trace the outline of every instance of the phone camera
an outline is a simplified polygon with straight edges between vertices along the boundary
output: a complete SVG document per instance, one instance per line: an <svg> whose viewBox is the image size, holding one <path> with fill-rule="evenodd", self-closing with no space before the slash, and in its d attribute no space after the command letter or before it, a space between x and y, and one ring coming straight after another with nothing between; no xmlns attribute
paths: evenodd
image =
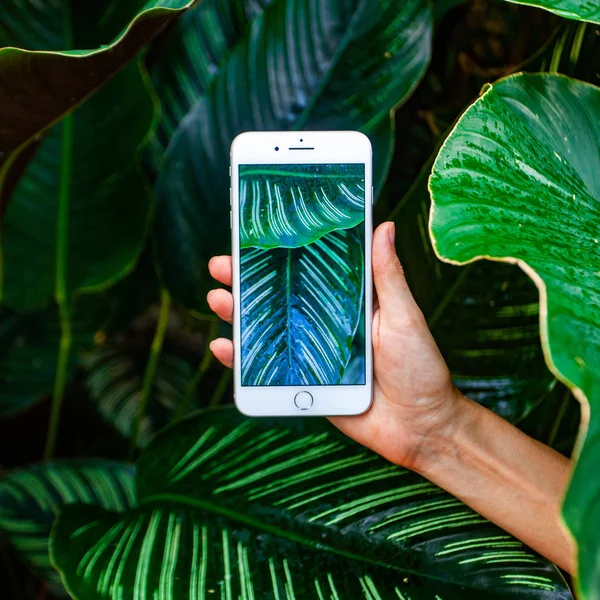
<svg viewBox="0 0 600 600"><path fill-rule="evenodd" d="M303 142L303 140L301 137L300 142Z"/></svg>
<svg viewBox="0 0 600 600"><path fill-rule="evenodd" d="M277 145L275 148L275 151L279 151L279 147Z"/></svg>

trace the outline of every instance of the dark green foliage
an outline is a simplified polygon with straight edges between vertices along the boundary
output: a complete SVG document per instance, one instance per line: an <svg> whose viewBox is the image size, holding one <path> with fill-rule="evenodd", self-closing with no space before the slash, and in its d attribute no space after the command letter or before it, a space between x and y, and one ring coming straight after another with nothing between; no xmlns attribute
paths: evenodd
<svg viewBox="0 0 600 600"><path fill-rule="evenodd" d="M534 0L535 8L494 0L383 0L201 0L100 0L43 2L6 0L0 14L0 352L0 598L38 600L67 594L48 556L48 538L55 522L52 556L75 600L152 600L155 589L165 598L213 597L252 599L426 600L572 597L557 569L416 474L394 467L338 434L323 421L250 421L229 409L201 412L159 431L194 408L231 402L231 373L215 364L207 344L218 335L231 336L230 328L207 315L207 259L229 250L227 165L232 136L249 129L359 129L369 135L375 151L376 224L389 217L396 222L398 251L410 286L459 385L468 395L569 457L574 448L582 401L587 433L564 513L579 543L578 590L581 600L596 600L599 568L597 364L598 320L598 160L599 9L597 0ZM432 160L454 123L456 127L439 157L432 182L436 211L450 211L434 225L438 251L462 261L481 255L518 258L545 280L547 299L515 265L484 262L462 267L440 263L430 241L428 180ZM349 356L364 343L356 314L344 324L337 315L321 333L348 351L332 368L360 374L362 365ZM457 125L455 121L486 85L517 71L550 71L564 75L521 76L494 84ZM264 249L282 270L276 252L305 252L306 232L299 231L292 250L282 250L275 234ZM39 465L46 430L58 440L59 459ZM332 221L321 239L353 233ZM136 485L131 464L103 459L133 460L139 455ZM346 277L344 286L358 290L362 282ZM571 392L555 378L579 386Z"/></svg>
<svg viewBox="0 0 600 600"><path fill-rule="evenodd" d="M319 600L325 592L346 599L358 598L365 586L373 595L366 598L410 597L414 600L492 598L566 599L572 597L557 569L434 485L414 474L394 466L348 439L324 420L247 419L232 408L201 412L158 435L137 462L136 491L140 509L120 515L88 506L66 507L58 521L52 537L52 557L73 596L87 600L149 598L159 592L178 600L220 588L232 597L258 598L289 597ZM112 559L113 568L107 571L104 565Z"/></svg>

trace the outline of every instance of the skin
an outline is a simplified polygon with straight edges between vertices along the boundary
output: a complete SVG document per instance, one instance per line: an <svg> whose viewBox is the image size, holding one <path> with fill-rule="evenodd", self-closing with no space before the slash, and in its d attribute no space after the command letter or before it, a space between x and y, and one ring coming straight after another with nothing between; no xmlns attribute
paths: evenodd
<svg viewBox="0 0 600 600"><path fill-rule="evenodd" d="M575 546L560 518L560 507L570 478L570 461L550 448L532 439L498 416L462 395L453 384L449 370L408 287L394 244L394 223L384 223L374 232L372 256L373 276L377 299L374 308L372 334L374 369L374 400L370 410L359 416L330 418L331 422L347 435L394 463L418 472L570 573L574 573L576 562ZM226 289L210 290L207 298L210 308L221 318L231 324L233 316L233 297ZM209 262L210 274L220 283L230 286L232 278L231 256L217 256ZM211 343L211 351L220 362L229 368L233 367L234 348L231 340L220 338Z"/></svg>

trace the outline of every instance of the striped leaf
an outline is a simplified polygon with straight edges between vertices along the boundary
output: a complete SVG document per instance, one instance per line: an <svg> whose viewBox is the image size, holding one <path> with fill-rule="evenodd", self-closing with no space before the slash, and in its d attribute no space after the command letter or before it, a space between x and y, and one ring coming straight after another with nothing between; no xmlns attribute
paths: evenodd
<svg viewBox="0 0 600 600"><path fill-rule="evenodd" d="M48 542L52 525L57 513L64 505L82 502L91 505L99 506L107 510L122 512L135 506L134 477L134 467L123 463L108 461L74 460L34 466L11 472L0 481L0 531L7 536L14 546L56 593L65 595L59 576L50 563L48 552Z"/></svg>
<svg viewBox="0 0 600 600"><path fill-rule="evenodd" d="M435 486L411 472L398 468L348 439L323 420L247 419L230 408L202 412L160 433L139 458L136 483L140 508L122 515L86 506L65 507L55 525L51 545L52 558L74 600L120 600L240 598L245 599L431 600L520 598L556 600L572 597L557 568Z"/></svg>
<svg viewBox="0 0 600 600"><path fill-rule="evenodd" d="M152 0L135 2L136 11L132 11L131 2L127 11L113 2L111 7L104 6L104 13L98 13L98 4L67 2L39 2L19 0L3 0L0 16L0 77L3 83L0 91L0 214L4 211L11 190L24 166L31 157L36 138L49 126L71 110L102 85L129 61L139 49L177 17L181 11L193 2L183 0Z"/></svg>
<svg viewBox="0 0 600 600"><path fill-rule="evenodd" d="M132 434L137 413L148 356L139 357L106 346L87 353L84 358L84 365L87 371L86 383L90 396L101 416L125 438L129 439ZM140 425L139 442L140 447L146 446L153 435L173 419L177 409L184 400L187 386L193 376L193 368L187 361L171 354L162 352L159 359L146 414ZM190 407L198 408L197 397Z"/></svg>
<svg viewBox="0 0 600 600"><path fill-rule="evenodd" d="M310 170L299 170L298 166L278 165L240 166L240 244L242 248L255 247L264 249L285 247L292 248L307 245L333 230L350 228L364 221L365 206L364 165L349 164L345 165L311 165Z"/></svg>
<svg viewBox="0 0 600 600"><path fill-rule="evenodd" d="M180 124L201 96L207 92L233 47L248 31L252 23L273 0L203 0L181 15L168 31L161 36L156 52L149 55L148 64L153 86L161 104L160 116L156 127L150 134L145 158L152 174L157 175L171 139Z"/></svg>
<svg viewBox="0 0 600 600"><path fill-rule="evenodd" d="M251 29L235 41L219 23L236 21L250 3L231 2L231 11L223 10L217 18L196 31L200 41L189 35L181 37L181 45L216 48L209 55L209 67L217 74L198 83L188 67L189 60L174 64L169 53L163 53L159 63L176 72L179 85L168 87L162 101L166 106L175 98L181 120L162 158L151 160L158 168L156 187L158 199L156 230L158 258L165 281L173 296L188 308L203 309L208 282L207 258L229 251L228 190L229 147L236 134L247 130L359 129L371 137L374 155L374 181L376 193L383 185L391 157L393 144L391 112L408 97L424 73L430 57L432 8L427 0L382 0L374 11L371 0L274 0L252 23ZM190 106L184 117L181 108Z"/></svg>
<svg viewBox="0 0 600 600"><path fill-rule="evenodd" d="M534 280L540 291L540 333L547 363L555 376L570 386L582 405L582 427L576 447L577 462L563 508L564 518L579 546L579 584L584 598L597 598L600 561L595 549L600 546L600 504L600 483L596 475L600 449L598 442L600 431L600 236L600 88L557 74L522 74L513 75L485 88L480 98L465 112L445 142L435 162L429 184L433 199L431 231L436 251L446 260L461 264L486 257L517 264Z"/></svg>
<svg viewBox="0 0 600 600"><path fill-rule="evenodd" d="M340 383L351 354L352 344L362 310L362 304L356 301L364 296L363 224L352 229L334 231L307 246L292 249L282 248L270 250L251 248L241 250L241 369L242 385L316 385Z"/></svg>

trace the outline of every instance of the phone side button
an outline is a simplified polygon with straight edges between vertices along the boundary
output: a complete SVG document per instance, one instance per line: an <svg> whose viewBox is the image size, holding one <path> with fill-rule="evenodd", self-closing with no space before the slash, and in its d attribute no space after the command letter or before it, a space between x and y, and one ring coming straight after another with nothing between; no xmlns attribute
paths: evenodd
<svg viewBox="0 0 600 600"><path fill-rule="evenodd" d="M372 206L374 203L374 187L372 187L372 196L371 198L372 202Z"/></svg>
<svg viewBox="0 0 600 600"><path fill-rule="evenodd" d="M229 214L230 230L232 229L232 212L230 209Z"/></svg>

